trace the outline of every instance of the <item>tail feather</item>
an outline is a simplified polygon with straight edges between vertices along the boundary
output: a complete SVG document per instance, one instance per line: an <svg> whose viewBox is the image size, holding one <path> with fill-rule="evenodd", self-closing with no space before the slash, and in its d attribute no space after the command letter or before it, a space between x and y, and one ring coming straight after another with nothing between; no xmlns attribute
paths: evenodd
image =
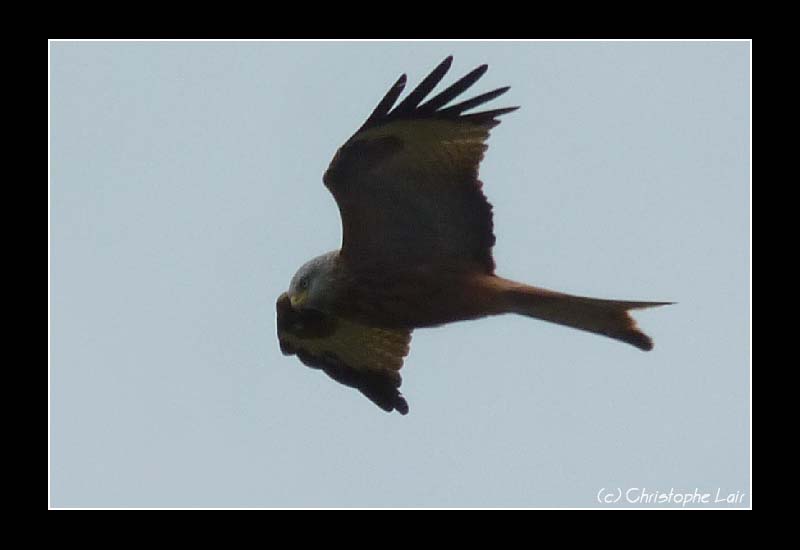
<svg viewBox="0 0 800 550"><path fill-rule="evenodd" d="M569 295L502 279L500 294L505 311L511 312L610 337L630 344L642 350L648 351L653 348L652 339L641 331L629 313L630 310L642 309L670 304L673 302L656 302L609 300Z"/></svg>

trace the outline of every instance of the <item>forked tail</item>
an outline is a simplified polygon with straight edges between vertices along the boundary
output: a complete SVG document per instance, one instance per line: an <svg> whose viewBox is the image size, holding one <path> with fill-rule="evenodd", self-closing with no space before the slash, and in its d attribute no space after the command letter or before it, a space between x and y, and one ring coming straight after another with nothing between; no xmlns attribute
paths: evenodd
<svg viewBox="0 0 800 550"><path fill-rule="evenodd" d="M630 310L641 309L672 304L672 302L655 302L608 300L576 296L552 291L498 278L499 296L504 311L515 313L610 337L633 345L640 349L647 351L653 348L653 341L638 328L635 321L629 314Z"/></svg>

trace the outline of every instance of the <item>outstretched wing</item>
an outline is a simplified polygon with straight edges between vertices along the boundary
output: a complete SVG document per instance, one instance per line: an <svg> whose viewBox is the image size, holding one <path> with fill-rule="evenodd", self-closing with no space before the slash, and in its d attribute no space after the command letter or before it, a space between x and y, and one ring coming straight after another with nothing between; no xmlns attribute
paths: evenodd
<svg viewBox="0 0 800 550"><path fill-rule="evenodd" d="M411 335L411 330L389 330L361 325L311 310L298 311L293 308L287 294L283 292L277 302L277 328L280 347L284 355L296 355L307 366L321 370L338 382L357 389L386 412L396 410L404 415L409 412L407 402L400 392L401 378L399 371L408 352Z"/></svg>
<svg viewBox="0 0 800 550"><path fill-rule="evenodd" d="M405 75L401 76L358 131L339 149L324 176L324 181L339 205L343 228L342 258L353 264L368 262L390 267L447 262L470 266L488 273L495 271L491 251L494 241L491 207L481 189L478 172L491 128L499 124L497 117L517 109L513 107L468 114L464 113L506 92L508 87L500 88L450 106L450 102L474 84L488 70L486 65L480 66L434 97L422 103L449 69L453 57L448 57L403 100L392 109L406 83Z"/></svg>

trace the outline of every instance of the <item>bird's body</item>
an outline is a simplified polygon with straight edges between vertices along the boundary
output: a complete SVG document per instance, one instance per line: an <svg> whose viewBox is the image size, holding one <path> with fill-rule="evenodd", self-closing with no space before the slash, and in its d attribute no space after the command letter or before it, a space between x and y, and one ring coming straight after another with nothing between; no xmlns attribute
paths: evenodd
<svg viewBox="0 0 800 550"><path fill-rule="evenodd" d="M445 106L482 76L487 66L479 67L427 102L421 103L446 73L452 60L448 58L392 110L405 84L405 74L389 91L361 128L338 150L323 179L339 206L343 228L343 247L308 261L293 277L289 290L278 298L278 335L284 354L295 354L307 365L322 369L337 381L357 388L382 408L406 413L409 407L399 391L401 367L414 329L507 313L525 315L621 340L648 351L653 342L638 329L628 310L665 304L661 302L618 301L575 296L530 286L497 276L491 250L495 242L491 210L477 173L490 129L499 123L497 117L517 108L506 108L470 114L464 112L506 92L503 87L452 106Z"/></svg>
<svg viewBox="0 0 800 550"><path fill-rule="evenodd" d="M330 278L322 302L312 304L315 309L365 324L389 328L406 328L410 329L436 326L452 322L477 318L496 313L492 302L482 303L479 298L487 294L482 289L497 277L476 272L468 266L450 262L405 265L401 268L387 266L380 263L352 266L336 252L318 257L325 263L330 263L330 269L326 270Z"/></svg>

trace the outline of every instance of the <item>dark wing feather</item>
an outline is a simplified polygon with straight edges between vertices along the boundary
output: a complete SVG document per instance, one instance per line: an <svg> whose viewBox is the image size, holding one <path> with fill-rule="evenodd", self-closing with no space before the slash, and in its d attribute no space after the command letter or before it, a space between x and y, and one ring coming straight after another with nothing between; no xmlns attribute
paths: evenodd
<svg viewBox="0 0 800 550"><path fill-rule="evenodd" d="M393 86L359 130L340 148L326 172L324 180L339 205L343 228L342 259L352 266L367 263L379 263L387 268L446 263L490 273L495 269L491 249L495 242L490 205L483 194L478 176L479 165L485 151L490 129L500 122L496 118L517 108L516 107L473 113L464 113L505 93L509 87L499 88L451 106L445 106L468 89L486 72L486 65L480 66L426 102L422 103L444 76L453 59L448 56L402 101L392 109L405 83L404 76Z"/></svg>
<svg viewBox="0 0 800 550"><path fill-rule="evenodd" d="M389 90L370 115L362 127L362 129L371 125L377 121L381 120L387 115L406 85L406 76L404 73Z"/></svg>
<svg viewBox="0 0 800 550"><path fill-rule="evenodd" d="M470 87L488 70L488 65L484 64L475 69L460 79L455 83L428 101L420 107L420 111L427 113L433 113L451 101Z"/></svg>
<svg viewBox="0 0 800 550"><path fill-rule="evenodd" d="M471 99L464 101L441 110L439 115L459 115L466 111L489 101L503 94L508 91L511 87L503 87L477 96ZM506 112L510 112L516 110L516 106L511 108L501 109Z"/></svg>
<svg viewBox="0 0 800 550"><path fill-rule="evenodd" d="M402 414L408 414L408 404L399 390L402 380L399 371L408 352L411 335L410 330L390 330L364 326L340 319L312 310L294 310L287 295L283 293L276 302L278 336L281 350L284 355L295 355L307 366L321 370L338 382L357 389L387 413L396 410Z"/></svg>
<svg viewBox="0 0 800 550"><path fill-rule="evenodd" d="M409 116L413 115L420 103L436 86L441 80L450 68L452 61L452 56L449 56L426 77L393 111L394 117Z"/></svg>

